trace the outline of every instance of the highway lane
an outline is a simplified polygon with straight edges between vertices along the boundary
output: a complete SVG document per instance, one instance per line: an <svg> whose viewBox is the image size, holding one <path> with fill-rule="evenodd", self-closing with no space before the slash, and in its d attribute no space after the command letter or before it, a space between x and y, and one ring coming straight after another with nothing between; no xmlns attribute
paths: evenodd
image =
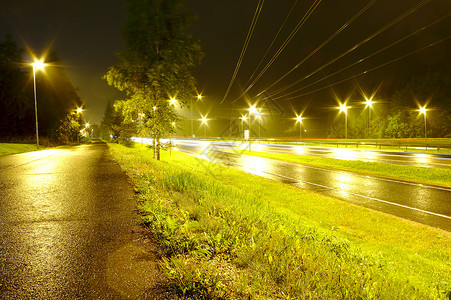
<svg viewBox="0 0 451 300"><path fill-rule="evenodd" d="M264 158L221 151L213 147L205 147L191 143L177 144L177 149L197 156L203 159L240 169L244 171L333 197L349 202L394 215L428 225L451 231L451 189L417 184L401 181L359 175L348 172L330 170Z"/></svg>
<svg viewBox="0 0 451 300"><path fill-rule="evenodd" d="M152 255L143 245L138 223L139 217L134 211L136 203L132 186L128 183L128 179L117 163L113 162L109 154L107 144L96 144L11 155L0 158L0 299L134 299L139 296L143 299L156 299L156 295L152 292L152 287L160 281L155 262L151 259Z"/></svg>
<svg viewBox="0 0 451 300"><path fill-rule="evenodd" d="M447 168L451 168L451 155L447 154L429 153L420 153L370 150L323 147L318 147L298 145L274 144L269 144L251 143L251 149L252 151L302 155L317 156L329 158L351 160L358 160L372 162L388 163L412 166ZM249 143L218 141L186 140L182 139L176 139L172 141L177 145L198 146L219 150L245 150L249 149Z"/></svg>

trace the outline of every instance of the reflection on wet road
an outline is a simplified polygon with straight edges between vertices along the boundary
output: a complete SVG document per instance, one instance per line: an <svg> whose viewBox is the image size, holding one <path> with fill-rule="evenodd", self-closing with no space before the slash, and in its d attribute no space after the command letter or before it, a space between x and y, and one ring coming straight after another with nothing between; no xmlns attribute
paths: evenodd
<svg viewBox="0 0 451 300"><path fill-rule="evenodd" d="M182 151L196 155L204 159L230 166L254 174L293 185L326 195L334 197L353 203L432 226L451 231L451 189L430 186L355 174L348 172L330 170L253 156L244 155L236 153L219 151L213 147L205 148L199 145L187 144L178 144L177 148Z"/></svg>
<svg viewBox="0 0 451 300"><path fill-rule="evenodd" d="M107 298L122 299L121 294L110 287L106 281L106 271L109 254L116 249L118 238L128 233L137 220L133 210L135 206L133 191L120 167L108 157L107 146L103 144L77 146L76 147L19 154L0 158L0 299L103 299Z"/></svg>
<svg viewBox="0 0 451 300"><path fill-rule="evenodd" d="M427 153L396 152L392 151L373 151L357 149L306 146L296 145L274 144L266 144L252 143L251 146L252 151L302 155L313 156L347 160L358 160L362 161L387 163L403 165L427 167L446 168L451 168L451 155L447 154ZM196 147L200 147L219 150L247 150L250 144L246 143L218 141L187 140L178 139L172 141L178 145Z"/></svg>

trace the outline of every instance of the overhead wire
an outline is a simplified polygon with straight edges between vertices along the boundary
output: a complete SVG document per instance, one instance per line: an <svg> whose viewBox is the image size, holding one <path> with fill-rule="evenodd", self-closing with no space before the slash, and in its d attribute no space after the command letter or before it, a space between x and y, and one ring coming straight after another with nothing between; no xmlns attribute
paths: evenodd
<svg viewBox="0 0 451 300"><path fill-rule="evenodd" d="M360 59L353 63L342 68L337 71L326 76L321 78L314 82L280 96L274 97L275 94L272 94L271 100L276 100L284 98L292 94L296 93L314 85L331 77L364 61L390 48L421 32L434 25L451 16L451 13L446 15L420 28L413 32L394 42L376 51L365 57Z"/></svg>
<svg viewBox="0 0 451 300"><path fill-rule="evenodd" d="M233 74L225 94L221 102L222 104L228 95L237 75L238 71L240 67L248 46L260 14L263 6L264 0L259 0L255 11L253 17L251 24L249 29L239 58Z"/></svg>
<svg viewBox="0 0 451 300"><path fill-rule="evenodd" d="M248 92L261 77L267 70L282 52L291 41L297 33L299 30L308 19L314 11L318 6L322 0L315 0L315 1L297 24L290 34L279 48L277 51L259 74L245 90L241 94L238 98L233 101L234 103L238 100Z"/></svg>
<svg viewBox="0 0 451 300"><path fill-rule="evenodd" d="M426 4L432 0L423 0L410 9L379 29L369 36L352 47L320 67L313 72L294 82L270 94L274 95L278 94L286 90L299 83L320 71L358 48L372 39L386 30L395 25L401 21L405 18L413 13ZM262 93L268 90L293 71L298 66L296 66L263 91Z"/></svg>
<svg viewBox="0 0 451 300"><path fill-rule="evenodd" d="M436 45L449 39L451 39L451 35L450 35L446 37L429 44L418 49L410 52L399 57L382 64L357 74L333 83L328 85L308 92L303 94L294 96L289 98L285 98L284 100L289 100L297 98L311 94L330 87L344 82L353 79L357 77L368 73L377 69L379 69L385 66L400 60L404 58L424 50L428 48Z"/></svg>
<svg viewBox="0 0 451 300"><path fill-rule="evenodd" d="M284 20L282 24L279 28L275 36L270 44L267 49L254 71L251 75L249 79L245 84L245 86L248 86L249 82L253 79L254 76L266 57L273 45L277 39L280 33L284 27L291 14L293 11L299 0L295 0L294 3L291 8Z"/></svg>

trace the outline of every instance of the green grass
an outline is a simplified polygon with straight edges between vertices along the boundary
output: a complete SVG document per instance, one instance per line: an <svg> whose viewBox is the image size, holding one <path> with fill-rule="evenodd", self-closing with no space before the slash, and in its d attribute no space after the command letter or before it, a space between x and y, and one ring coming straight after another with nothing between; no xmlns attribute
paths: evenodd
<svg viewBox="0 0 451 300"><path fill-rule="evenodd" d="M0 143L0 156L2 156L20 153L34 151L36 150L36 145L30 144L26 144L6 143Z"/></svg>
<svg viewBox="0 0 451 300"><path fill-rule="evenodd" d="M113 155L131 177L140 198L140 210L143 216L143 222L160 245L161 267L181 295L199 299L444 299L451 294L451 233L432 228L310 192L200 160L179 152L163 152L161 161L152 160L151 151L141 145L131 148L109 144Z"/></svg>
<svg viewBox="0 0 451 300"><path fill-rule="evenodd" d="M393 179L406 180L419 183L437 185L447 187L451 187L451 169L446 169L426 167L420 167L399 165L387 163L372 162L368 162L357 160L346 160L304 155L290 154L273 153L254 151L241 151L237 151L243 154L276 159L301 164L320 167L330 169L334 169L353 172L366 175L371 175Z"/></svg>

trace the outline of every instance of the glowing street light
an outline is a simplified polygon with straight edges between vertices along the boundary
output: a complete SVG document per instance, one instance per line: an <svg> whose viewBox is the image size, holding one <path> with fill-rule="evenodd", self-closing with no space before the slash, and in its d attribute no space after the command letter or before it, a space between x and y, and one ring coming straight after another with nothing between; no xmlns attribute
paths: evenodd
<svg viewBox="0 0 451 300"><path fill-rule="evenodd" d="M249 151L251 151L251 120L251 114L256 114L257 110L258 111L255 105L251 105L248 110L249 111L248 116L249 114L249 132L248 136L249 140Z"/></svg>
<svg viewBox="0 0 451 300"><path fill-rule="evenodd" d="M299 122L300 134L300 139L302 139L302 120L304 119L301 115L297 115L296 118L296 123Z"/></svg>
<svg viewBox="0 0 451 300"><path fill-rule="evenodd" d="M426 111L427 112L426 106L422 106L424 107L420 107L419 110L420 114L424 114L424 129L425 127L424 131L425 139L427 139L427 120L426 113L427 115Z"/></svg>
<svg viewBox="0 0 451 300"><path fill-rule="evenodd" d="M192 100L191 98L190 112L191 128L191 136L194 137L193 126L193 118L192 114L193 108ZM197 95L197 101L202 100L202 95L198 94L200 95Z"/></svg>
<svg viewBox="0 0 451 300"><path fill-rule="evenodd" d="M340 104L339 108L340 112L344 112L345 114L345 139L347 139L347 109L352 108L345 105L347 104Z"/></svg>
<svg viewBox="0 0 451 300"><path fill-rule="evenodd" d="M257 120L260 120L258 121L259 127L259 139L261 136L261 125L262 117L261 119L262 113L260 111L256 111L255 114Z"/></svg>
<svg viewBox="0 0 451 300"><path fill-rule="evenodd" d="M79 121L78 119L77 123L78 127L77 125L77 144L79 144L80 127ZM83 111L84 110L80 107L79 106L76 110L76 113L77 115L82 113Z"/></svg>
<svg viewBox="0 0 451 300"><path fill-rule="evenodd" d="M207 120L208 122L207 116L201 116L201 126L204 125L205 125L204 128L204 136L206 139L206 129L208 125Z"/></svg>
<svg viewBox="0 0 451 300"><path fill-rule="evenodd" d="M32 62L33 70L34 92L35 111L36 131L36 144L38 150L39 148L39 142L38 123L37 105L36 88L36 70L43 70L45 66L45 63L41 60L36 60L33 64Z"/></svg>

